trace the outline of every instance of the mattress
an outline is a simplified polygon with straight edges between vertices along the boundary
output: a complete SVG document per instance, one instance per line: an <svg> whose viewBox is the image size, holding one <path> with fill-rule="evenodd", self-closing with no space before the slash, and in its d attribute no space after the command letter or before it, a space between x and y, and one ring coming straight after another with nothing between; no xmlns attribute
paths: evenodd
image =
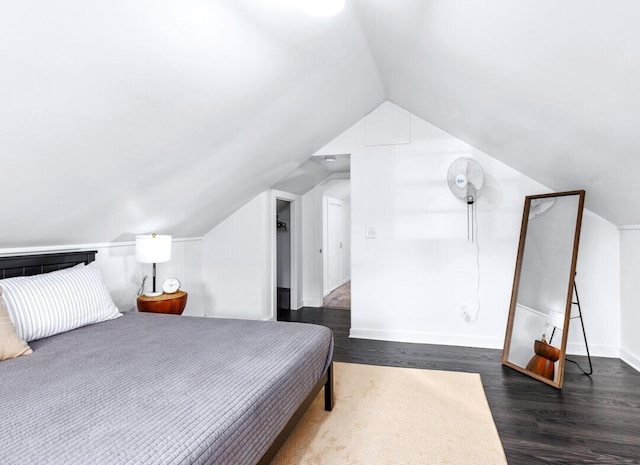
<svg viewBox="0 0 640 465"><path fill-rule="evenodd" d="M24 465L151 464L256 464L300 404L325 372L332 358L333 340L331 330L320 326L291 323L183 317L170 315L130 313L121 318L88 326L30 343L35 354L0 362L0 464Z"/></svg>

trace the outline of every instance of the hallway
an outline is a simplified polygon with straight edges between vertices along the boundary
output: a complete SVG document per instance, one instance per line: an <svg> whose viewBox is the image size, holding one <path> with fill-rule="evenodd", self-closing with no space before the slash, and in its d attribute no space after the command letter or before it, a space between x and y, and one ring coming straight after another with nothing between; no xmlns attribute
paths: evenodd
<svg viewBox="0 0 640 465"><path fill-rule="evenodd" d="M351 308L351 280L334 289L331 293L324 297L323 302L323 307L326 308L343 309L347 309L347 310Z"/></svg>

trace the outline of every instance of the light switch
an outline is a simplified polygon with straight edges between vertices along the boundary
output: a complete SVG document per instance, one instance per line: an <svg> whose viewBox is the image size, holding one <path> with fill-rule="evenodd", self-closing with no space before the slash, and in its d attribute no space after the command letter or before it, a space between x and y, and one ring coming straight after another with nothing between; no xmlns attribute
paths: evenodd
<svg viewBox="0 0 640 465"><path fill-rule="evenodd" d="M367 227L365 231L365 238L370 239L376 239L377 237L377 232L375 227Z"/></svg>

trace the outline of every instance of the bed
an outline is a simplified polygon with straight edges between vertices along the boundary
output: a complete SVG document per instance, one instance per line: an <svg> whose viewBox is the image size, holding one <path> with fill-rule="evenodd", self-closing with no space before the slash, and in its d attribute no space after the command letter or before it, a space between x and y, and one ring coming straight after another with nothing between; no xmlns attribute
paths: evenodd
<svg viewBox="0 0 640 465"><path fill-rule="evenodd" d="M129 464L269 464L292 429L318 394L324 388L325 410L333 407L332 378L333 337L330 330L320 326L291 323L188 317L158 314L125 313L119 317L28 342L34 354L0 361L0 463L16 465ZM0 258L0 278L40 274L94 262L95 251Z"/></svg>

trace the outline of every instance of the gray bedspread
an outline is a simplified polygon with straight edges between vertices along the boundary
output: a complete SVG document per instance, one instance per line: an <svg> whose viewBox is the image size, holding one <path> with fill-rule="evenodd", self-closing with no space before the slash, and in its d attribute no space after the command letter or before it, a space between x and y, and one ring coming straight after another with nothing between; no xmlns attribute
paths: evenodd
<svg viewBox="0 0 640 465"><path fill-rule="evenodd" d="M293 413L325 371L332 357L333 341L331 332L325 327L302 324L215 319L132 313L118 319L85 327L31 343L35 354L0 363L0 463L4 465L195 464L254 464L264 453Z"/></svg>

